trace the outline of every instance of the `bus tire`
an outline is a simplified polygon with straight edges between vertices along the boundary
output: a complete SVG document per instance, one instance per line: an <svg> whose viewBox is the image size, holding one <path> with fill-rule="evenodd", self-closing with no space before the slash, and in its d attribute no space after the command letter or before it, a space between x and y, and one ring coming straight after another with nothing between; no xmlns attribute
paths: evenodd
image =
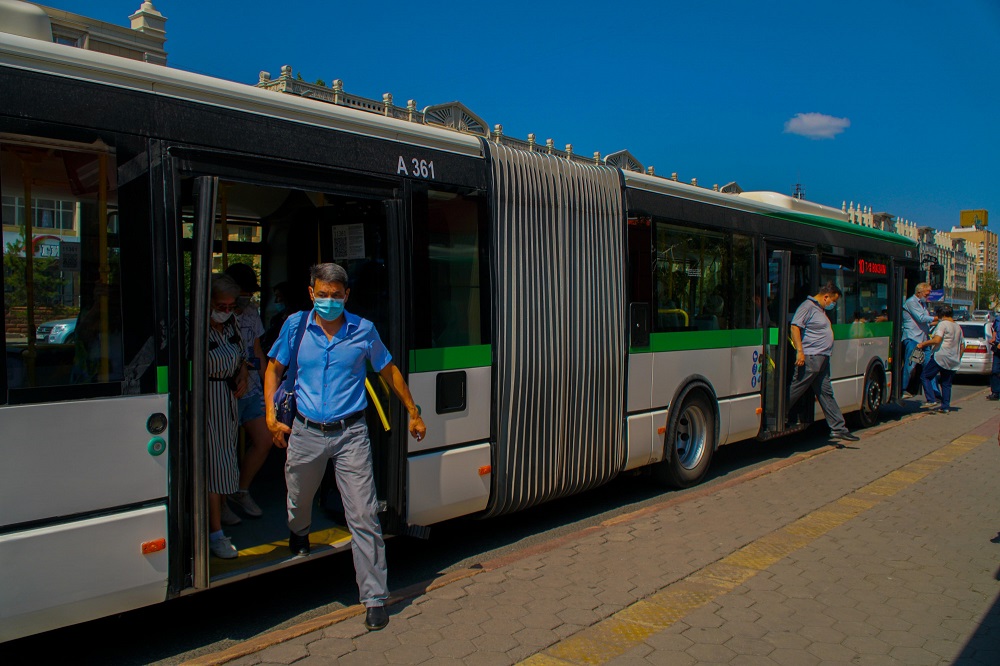
<svg viewBox="0 0 1000 666"><path fill-rule="evenodd" d="M664 459L654 467L654 476L659 483L675 488L687 488L700 482L707 472L717 442L716 417L712 402L702 390L690 389L679 398L679 409L671 410L666 429Z"/></svg>
<svg viewBox="0 0 1000 666"><path fill-rule="evenodd" d="M879 410L883 403L885 380L884 372L878 364L869 368L864 381L861 405L854 418L858 426L865 428L874 426L878 422Z"/></svg>

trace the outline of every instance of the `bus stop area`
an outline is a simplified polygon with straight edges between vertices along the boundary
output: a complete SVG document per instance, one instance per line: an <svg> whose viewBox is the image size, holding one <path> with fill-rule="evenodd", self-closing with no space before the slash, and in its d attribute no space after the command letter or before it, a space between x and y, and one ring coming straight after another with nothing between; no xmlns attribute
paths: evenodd
<svg viewBox="0 0 1000 666"><path fill-rule="evenodd" d="M947 415L914 413L861 432L861 441L842 448L824 446L682 495L668 493L655 505L410 589L393 591L388 628L367 634L358 605L191 660L191 664L491 664L813 664L834 662L864 664L1000 663L1000 516L996 481L1000 465L997 441L1000 411L977 390Z"/></svg>

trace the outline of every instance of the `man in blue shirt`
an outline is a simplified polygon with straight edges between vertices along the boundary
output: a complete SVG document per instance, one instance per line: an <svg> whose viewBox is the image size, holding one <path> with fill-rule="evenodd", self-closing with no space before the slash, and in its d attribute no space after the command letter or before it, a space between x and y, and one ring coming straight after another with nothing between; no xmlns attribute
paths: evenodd
<svg viewBox="0 0 1000 666"><path fill-rule="evenodd" d="M915 367L911 357L918 344L927 340L929 336L930 328L935 322L935 317L928 311L926 300L931 291L930 283L923 282L916 285L914 294L903 302L902 327L904 370L902 380L903 397L913 397L907 390Z"/></svg>
<svg viewBox="0 0 1000 666"><path fill-rule="evenodd" d="M858 442L858 437L848 431L842 414L833 394L830 372L830 357L834 344L834 337L830 320L826 312L834 310L842 292L834 283L830 282L821 287L817 296L809 296L796 310L791 325L791 334L796 353L796 364L788 400L789 412L810 387L814 389L831 431L831 438Z"/></svg>
<svg viewBox="0 0 1000 666"><path fill-rule="evenodd" d="M294 314L287 319L272 349L265 379L266 420L276 446L288 449L285 469L290 548L295 555L308 555L312 502L324 475L328 459L333 461L349 528L360 599L367 609L365 626L372 631L384 628L389 618L383 606L388 594L384 541L380 530L370 442L364 412L367 405L365 390L366 363L370 363L399 397L409 413L409 433L420 441L427 431L405 382L371 322L347 312L344 307L349 295L347 272L338 264L326 263L311 267L309 293L314 305L305 318ZM273 396L290 361L299 325L307 325L298 348L295 390L297 413L291 429L276 419Z"/></svg>

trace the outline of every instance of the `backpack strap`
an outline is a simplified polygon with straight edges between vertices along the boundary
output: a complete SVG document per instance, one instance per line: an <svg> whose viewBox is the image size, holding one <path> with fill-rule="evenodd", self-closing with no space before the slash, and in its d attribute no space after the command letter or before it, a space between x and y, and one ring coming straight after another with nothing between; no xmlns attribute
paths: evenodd
<svg viewBox="0 0 1000 666"><path fill-rule="evenodd" d="M290 364L287 370L284 384L286 393L290 394L294 391L295 381L297 375L298 363L298 355L303 337L307 326L307 319L311 311L308 310L301 313L299 323L297 328L294 342L291 349L291 354Z"/></svg>

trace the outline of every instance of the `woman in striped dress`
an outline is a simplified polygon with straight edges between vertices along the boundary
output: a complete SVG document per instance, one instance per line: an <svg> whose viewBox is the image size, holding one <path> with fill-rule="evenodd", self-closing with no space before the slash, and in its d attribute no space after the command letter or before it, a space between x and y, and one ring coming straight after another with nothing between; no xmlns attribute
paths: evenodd
<svg viewBox="0 0 1000 666"><path fill-rule="evenodd" d="M238 491L239 467L237 456L237 431L238 427L237 398L246 390L247 378L242 342L234 314L240 287L232 278L224 274L213 274L211 282L211 302L206 369L208 380L208 453L209 543L212 554L227 560L238 556L237 550L222 530L222 513L224 496Z"/></svg>

